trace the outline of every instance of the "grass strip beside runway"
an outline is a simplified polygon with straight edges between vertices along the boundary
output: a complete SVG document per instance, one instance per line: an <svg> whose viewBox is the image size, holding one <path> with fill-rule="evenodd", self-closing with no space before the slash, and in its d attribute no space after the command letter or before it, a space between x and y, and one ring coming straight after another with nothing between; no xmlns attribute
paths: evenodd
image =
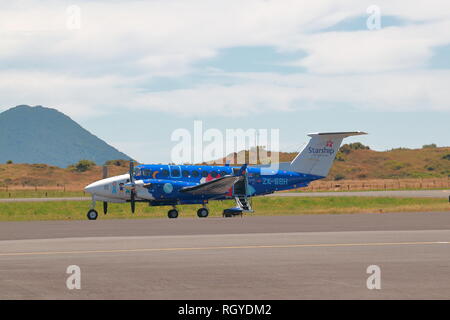
<svg viewBox="0 0 450 320"><path fill-rule="evenodd" d="M256 211L250 215L266 216L308 214L372 213L422 211L441 211L450 210L450 205L446 199L422 198L354 197L322 197L300 198L263 197L253 199L253 207ZM55 202L18 203L0 203L0 221L52 220L85 220L90 203L85 201L59 201ZM132 216L129 204L109 204L109 211L107 215L103 216L101 201L96 208L99 213L99 219L144 218L166 218L169 207L151 207L143 203L138 203L136 213ZM223 209L233 207L235 201L214 201L209 204L210 216L214 217L222 216ZM196 217L196 211L200 206L193 205L187 206L178 206L180 213L180 217Z"/></svg>

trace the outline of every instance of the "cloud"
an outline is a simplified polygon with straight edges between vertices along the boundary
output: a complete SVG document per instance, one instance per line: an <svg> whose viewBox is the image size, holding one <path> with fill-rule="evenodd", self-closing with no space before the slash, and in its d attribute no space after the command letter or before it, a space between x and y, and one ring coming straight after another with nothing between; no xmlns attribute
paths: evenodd
<svg viewBox="0 0 450 320"><path fill-rule="evenodd" d="M4 108L24 103L51 106L77 117L93 117L123 109L156 111L181 115L205 115L242 116L257 113L288 112L310 108L316 109L339 105L351 108L377 110L449 110L450 100L445 84L450 81L448 72L425 69L435 47L450 43L450 1L432 0L426 3L382 0L377 1L382 13L408 20L409 24L375 31L323 32L343 20L366 14L366 9L372 1L349 0L345 1L254 0L242 1L185 0L127 1L76 1L81 10L81 30L69 30L66 26L68 15L66 10L72 1L45 0L41 1L18 1L0 4L0 105ZM198 70L194 63L218 55L221 49L239 46L270 46L282 51L300 51L308 54L295 64L304 67L307 73L289 75L270 73L222 73L218 71ZM226 82L213 84L193 83L187 88L153 92L147 84L157 77L175 78L193 73L201 78L203 72L226 76Z"/></svg>
<svg viewBox="0 0 450 320"><path fill-rule="evenodd" d="M450 21L401 27L391 27L373 31L341 32L329 32L312 35L304 38L299 47L307 52L308 56L293 64L307 68L309 72L320 73L364 73L381 72L424 67L432 56L432 49L437 46L450 43Z"/></svg>
<svg viewBox="0 0 450 320"><path fill-rule="evenodd" d="M8 74L0 73L0 94L5 108L19 104L42 104L46 106L55 107L72 116L79 117L93 117L126 110L166 113L181 117L190 116L209 117L213 116L234 117L317 109L344 108L359 110L396 111L450 111L450 92L447 87L450 82L450 70L440 71L423 70L409 73L395 72L376 74L327 76L310 74L284 75L269 73L231 73L226 76L236 78L236 85L203 84L187 89L180 89L164 91L148 91L143 88L140 78L108 77L84 78L54 74L13 72Z"/></svg>

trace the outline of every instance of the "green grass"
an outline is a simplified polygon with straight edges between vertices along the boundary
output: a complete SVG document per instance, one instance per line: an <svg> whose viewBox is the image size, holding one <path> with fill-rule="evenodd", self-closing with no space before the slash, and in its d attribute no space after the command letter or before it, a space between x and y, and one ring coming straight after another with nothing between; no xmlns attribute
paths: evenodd
<svg viewBox="0 0 450 320"><path fill-rule="evenodd" d="M417 211L441 211L450 210L450 205L446 199L416 198L343 197L279 198L271 197L254 198L253 206L256 212L249 215L267 216L309 214L327 214L358 213L362 212L369 213ZM57 202L41 202L31 203L27 202L5 203L0 203L0 221L50 220L85 220L90 203L86 201L59 201ZM99 213L99 219L161 218L167 216L168 207L151 207L142 203L138 203L136 213L132 215L128 204L109 204L109 215L103 216L101 202L96 208ZM210 216L221 216L223 209L234 206L234 201L215 201L210 203ZM196 217L196 210L200 207L195 205L187 206L179 206L180 217Z"/></svg>

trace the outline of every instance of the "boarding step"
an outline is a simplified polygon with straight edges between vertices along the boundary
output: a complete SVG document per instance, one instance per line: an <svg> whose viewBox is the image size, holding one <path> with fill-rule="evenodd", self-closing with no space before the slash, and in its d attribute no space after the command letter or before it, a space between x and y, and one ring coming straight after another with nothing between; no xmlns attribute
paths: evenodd
<svg viewBox="0 0 450 320"><path fill-rule="evenodd" d="M244 195L237 195L235 198L236 203L237 207L241 208L244 212L253 212L251 205L251 199Z"/></svg>
<svg viewBox="0 0 450 320"><path fill-rule="evenodd" d="M223 216L226 217L231 217L240 215L242 217L243 213L246 212L253 212L252 208L251 207L251 199L244 195L238 195L240 196L235 196L236 205L237 206L232 208L226 209L223 212Z"/></svg>

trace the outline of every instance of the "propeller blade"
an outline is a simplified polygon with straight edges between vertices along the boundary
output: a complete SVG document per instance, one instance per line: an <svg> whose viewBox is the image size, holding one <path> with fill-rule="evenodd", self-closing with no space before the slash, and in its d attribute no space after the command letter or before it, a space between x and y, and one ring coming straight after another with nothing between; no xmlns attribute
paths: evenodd
<svg viewBox="0 0 450 320"><path fill-rule="evenodd" d="M135 191L133 190L131 190L130 198L131 210L134 215L135 209Z"/></svg>
<svg viewBox="0 0 450 320"><path fill-rule="evenodd" d="M130 200L131 210L133 214L135 211L135 203L136 189L136 185L134 181L134 162L132 159L130 162L129 174L130 178L130 185L129 183L130 191Z"/></svg>
<svg viewBox="0 0 450 320"><path fill-rule="evenodd" d="M108 206L108 202L104 201L106 202L103 202L103 210L104 214L107 214Z"/></svg>
<svg viewBox="0 0 450 320"><path fill-rule="evenodd" d="M130 163L129 173L130 177L130 182L133 183L134 181L134 161L131 160Z"/></svg>

